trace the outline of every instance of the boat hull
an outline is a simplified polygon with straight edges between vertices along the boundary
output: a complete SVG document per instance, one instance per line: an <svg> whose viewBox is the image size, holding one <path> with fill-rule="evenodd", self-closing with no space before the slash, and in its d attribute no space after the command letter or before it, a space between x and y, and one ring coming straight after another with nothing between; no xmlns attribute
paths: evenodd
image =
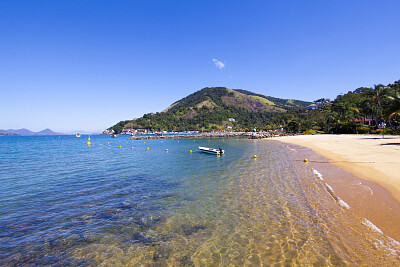
<svg viewBox="0 0 400 267"><path fill-rule="evenodd" d="M220 154L224 154L224 150L215 149L215 148L199 147L199 149L200 151L205 153L217 155Z"/></svg>

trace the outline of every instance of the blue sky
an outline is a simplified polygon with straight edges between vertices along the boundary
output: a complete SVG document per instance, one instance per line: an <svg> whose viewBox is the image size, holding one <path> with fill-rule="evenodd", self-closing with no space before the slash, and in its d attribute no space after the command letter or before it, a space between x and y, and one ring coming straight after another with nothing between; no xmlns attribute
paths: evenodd
<svg viewBox="0 0 400 267"><path fill-rule="evenodd" d="M101 131L119 121L141 116L145 113L161 111L174 102L204 87L219 86L238 88L276 97L311 101L323 97L333 99L337 95L362 86L372 86L379 83L387 84L400 79L400 17L398 13L400 1L190 1L11 1L3 0L0 4L0 129L25 128L37 131L48 127L56 131L86 130Z"/></svg>

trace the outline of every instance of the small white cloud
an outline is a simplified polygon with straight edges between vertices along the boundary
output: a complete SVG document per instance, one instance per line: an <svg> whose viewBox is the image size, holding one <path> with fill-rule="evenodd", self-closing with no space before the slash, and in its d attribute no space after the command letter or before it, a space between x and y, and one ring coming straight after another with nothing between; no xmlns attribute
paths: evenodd
<svg viewBox="0 0 400 267"><path fill-rule="evenodd" d="M220 61L217 59L212 59L212 60L217 68L221 69L225 67L225 64L221 61Z"/></svg>

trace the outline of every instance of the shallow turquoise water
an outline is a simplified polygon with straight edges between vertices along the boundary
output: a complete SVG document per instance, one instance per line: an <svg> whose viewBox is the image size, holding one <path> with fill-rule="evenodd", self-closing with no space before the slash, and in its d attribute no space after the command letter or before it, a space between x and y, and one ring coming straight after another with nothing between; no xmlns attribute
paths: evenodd
<svg viewBox="0 0 400 267"><path fill-rule="evenodd" d="M40 136L35 137L8 137L0 138L0 179L1 183L0 202L1 235L0 233L1 256L3 260L18 254L17 262L26 262L49 263L64 260L69 261L68 250L83 242L91 243L109 232L121 231L120 235L124 236L126 231L137 226L142 227L144 232L153 224L164 223L169 217L183 209L188 202L194 202L215 192L223 181L219 179L221 173L247 150L248 144L231 140L162 140L130 141L126 135L113 138L107 136L92 136L91 141L94 145L87 147L87 135L80 138L72 136ZM229 157L219 157L199 153L197 147L202 146L223 147L229 151ZM160 242L137 234L131 242L153 243ZM202 230L202 225L192 231ZM42 248L49 244L48 251ZM62 252L57 246L63 246Z"/></svg>
<svg viewBox="0 0 400 267"><path fill-rule="evenodd" d="M290 159L286 145L276 142L254 141L242 139L155 140L131 141L126 137L92 136L92 146L86 146L87 136L39 136L35 137L0 137L0 265L127 265L216 266L267 265L274 263L293 265L315 264L320 265L345 265L353 261L342 237L330 234L335 228L345 232L349 219L338 219L345 216L325 190L323 184L316 183L310 168L304 169ZM226 154L220 157L198 152L198 145L226 149ZM257 161L252 158L254 154L258 155ZM313 203L318 198L318 206Z"/></svg>

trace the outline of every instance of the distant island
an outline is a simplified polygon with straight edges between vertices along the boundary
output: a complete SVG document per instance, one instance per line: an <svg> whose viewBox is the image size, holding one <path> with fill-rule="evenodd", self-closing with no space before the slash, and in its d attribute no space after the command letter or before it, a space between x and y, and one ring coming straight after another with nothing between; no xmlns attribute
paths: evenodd
<svg viewBox="0 0 400 267"><path fill-rule="evenodd" d="M61 133L57 133L48 128L38 132L34 132L24 128L20 129L15 130L15 129L0 130L0 136L26 136L45 135L58 135Z"/></svg>
<svg viewBox="0 0 400 267"><path fill-rule="evenodd" d="M121 121L105 130L104 134L116 134L140 131L201 131L205 132L216 131L266 131L282 129L290 133L346 133L350 134L363 133L380 134L385 126L385 132L391 134L400 134L400 80L386 86L379 83L372 88L360 87L343 95L339 95L333 100L323 98L310 102L298 100L282 99L255 93L241 89L229 89L225 87L210 87L204 88L174 103L162 112L144 114L142 117L130 120Z"/></svg>

